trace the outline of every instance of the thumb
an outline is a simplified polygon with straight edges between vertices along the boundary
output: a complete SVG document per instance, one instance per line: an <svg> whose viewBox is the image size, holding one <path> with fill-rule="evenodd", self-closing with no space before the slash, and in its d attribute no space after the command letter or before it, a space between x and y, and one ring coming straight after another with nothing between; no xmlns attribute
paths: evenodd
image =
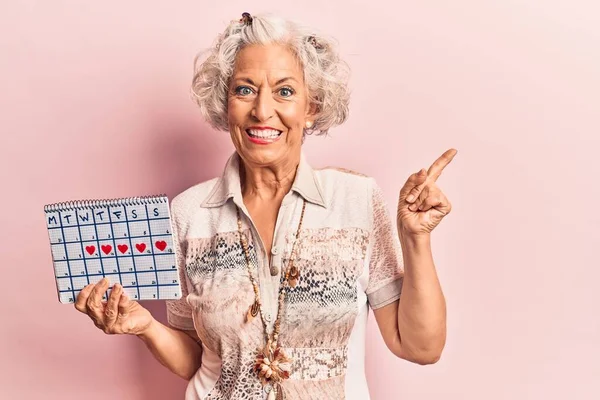
<svg viewBox="0 0 600 400"><path fill-rule="evenodd" d="M400 200L405 199L410 202L414 201L420 194L423 189L425 183L427 179L427 172L423 167L421 170L415 173L411 174L406 182L402 188L400 192Z"/></svg>

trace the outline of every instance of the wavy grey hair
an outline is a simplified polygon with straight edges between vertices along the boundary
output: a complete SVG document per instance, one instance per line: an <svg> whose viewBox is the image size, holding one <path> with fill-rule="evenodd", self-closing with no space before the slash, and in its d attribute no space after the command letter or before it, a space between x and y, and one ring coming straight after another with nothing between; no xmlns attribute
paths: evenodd
<svg viewBox="0 0 600 400"><path fill-rule="evenodd" d="M304 82L307 88L309 102L316 107L316 114L312 127L304 129L304 134L326 134L330 128L342 124L348 117L350 92L348 85L350 70L347 63L340 58L337 48L337 42L333 39L292 21L268 14L251 16L251 22L247 23L241 20L232 21L222 34L218 36L212 47L201 53L194 59L194 74L191 91L192 98L199 105L202 115L214 129L229 131L227 112L229 86L238 52L246 45L257 44L280 44L288 46L300 62L304 72ZM207 52L208 56L200 63L201 56Z"/></svg>

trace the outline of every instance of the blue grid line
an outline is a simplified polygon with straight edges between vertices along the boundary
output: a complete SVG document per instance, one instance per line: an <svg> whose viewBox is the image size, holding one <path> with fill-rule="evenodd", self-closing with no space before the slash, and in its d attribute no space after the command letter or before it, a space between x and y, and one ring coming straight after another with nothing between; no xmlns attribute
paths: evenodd
<svg viewBox="0 0 600 400"><path fill-rule="evenodd" d="M69 274L69 277L71 285L73 301L75 301L75 292L72 277L69 261L67 259L67 266ZM62 218L61 211L58 211L61 231L63 242L65 241L64 228L63 230L62 222ZM65 258L68 258L68 254L66 244L64 244L65 254ZM59 297L59 302L60 300L60 295ZM57 283L58 285L58 280Z"/></svg>
<svg viewBox="0 0 600 400"><path fill-rule="evenodd" d="M112 221L108 224L110 225L112 241L113 248L115 256L114 257L117 265L117 269L119 278L119 282L122 287L122 281L121 270L119 262L119 259L117 255L118 250L116 245L114 232L113 225ZM109 207L107 207L108 214L110 212ZM97 226L96 229L96 234L98 237L97 230ZM112 256L109 256L105 258L112 258ZM110 220L110 213L109 215L109 222Z"/></svg>
<svg viewBox="0 0 600 400"><path fill-rule="evenodd" d="M78 218L78 213L77 211L73 214L75 214L75 218L77 222L77 226L79 235L81 251L81 256L84 262L84 268L86 272L86 276L88 275L87 264L85 261L85 256L84 252L85 250L83 246L83 242L80 227L79 229ZM69 260L69 256L67 253L67 257ZM87 278L89 285L89 278ZM61 227L62 225L62 220L61 222ZM73 242L76 243L78 242Z"/></svg>
<svg viewBox="0 0 600 400"><path fill-rule="evenodd" d="M102 241L106 241L114 239L114 234L112 230L112 223L111 226L111 234L113 237L109 238L102 239ZM148 237L146 236L129 236L131 239L146 238ZM161 236L172 236L169 234L157 234L156 237ZM66 244L79 243L79 241L74 241L68 242L67 240ZM50 243L53 244L61 244L64 242L59 242L57 243ZM96 239L91 239L93 240L84 240L87 242L95 240ZM54 228L49 228L52 229L58 229L60 228L52 227ZM124 222L123 222L119 222L117 223L124 224Z"/></svg>
<svg viewBox="0 0 600 400"><path fill-rule="evenodd" d="M131 257L131 255L121 255L119 256L105 256L103 257L104 259L117 258L117 262L120 257L121 259ZM153 257L156 255L150 254L136 254L138 255L134 255L134 257ZM70 259L66 258L62 260L52 260L55 261L81 261L84 259ZM174 253L164 253L164 256L165 255L172 254ZM163 255L163 254L157 254L159 255Z"/></svg>
<svg viewBox="0 0 600 400"><path fill-rule="evenodd" d="M145 270L141 271L138 271L138 274L145 274L154 273L154 270ZM171 272L176 271L173 269L158 269L157 272ZM89 274L88 276L90 277L99 276L105 276L102 274ZM80 277L84 275L82 275L73 275L73 277ZM124 274L128 274L133 272L124 272ZM61 278L66 278L66 276L64 277L58 277Z"/></svg>
<svg viewBox="0 0 600 400"><path fill-rule="evenodd" d="M150 237L150 245L152 249L153 261L155 273L157 292L156 296L158 297L159 295L158 290L159 283L158 274L156 271L157 269L155 256L154 249L154 245L152 237L152 231L149 222L149 218L147 221L149 237ZM146 215L149 216L148 211L148 207L145 203Z"/></svg>
<svg viewBox="0 0 600 400"><path fill-rule="evenodd" d="M102 251L100 246L96 224L95 216L93 212L90 212L92 215L94 223L94 230L96 238L97 246L98 258L100 259L101 269L103 273L105 276L105 272L101 255L101 251ZM82 241L82 248L83 246L83 238L80 231L80 238ZM84 261L84 265L86 266L86 275L87 273L87 263L88 262ZM80 230L79 226L79 219L77 219L78 227L79 231ZM77 214L78 217L79 210L77 210L76 214ZM88 275L88 284L89 282L89 273Z"/></svg>
<svg viewBox="0 0 600 400"><path fill-rule="evenodd" d="M110 220L110 214L109 216L109 222L100 222L92 224L81 224L81 226L94 225L105 225L115 223L122 223L124 222L114 221ZM158 217L160 218L156 218L148 219L150 218L140 219L134 219L136 220L131 222L135 222L140 221L140 222L154 220L167 220L170 218L168 217ZM48 229L60 229L60 227L48 227ZM101 207L97 207L98 209Z"/></svg>
<svg viewBox="0 0 600 400"><path fill-rule="evenodd" d="M125 216L127 231L128 239L131 251L132 263L133 263L134 275L136 278L136 284L139 284L139 281L136 269L134 254L134 251L130 235L129 224L127 213L128 212L127 205L124 205ZM141 296L140 291L138 286L137 291L137 295L139 300Z"/></svg>
<svg viewBox="0 0 600 400"><path fill-rule="evenodd" d="M163 284L159 285L150 285L146 285L126 286L122 286L125 288L138 288L139 291L139 288L151 287L154 288L156 287L158 292L158 287L169 287L178 286L178 284ZM72 292L72 290L62 290L64 291L59 291L60 293L65 292ZM82 290L83 289L78 289L78 291Z"/></svg>

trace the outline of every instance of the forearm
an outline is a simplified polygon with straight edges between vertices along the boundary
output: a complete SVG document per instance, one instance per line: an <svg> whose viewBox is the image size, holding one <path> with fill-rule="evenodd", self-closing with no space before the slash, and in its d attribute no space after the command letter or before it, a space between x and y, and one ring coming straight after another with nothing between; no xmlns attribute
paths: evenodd
<svg viewBox="0 0 600 400"><path fill-rule="evenodd" d="M196 372L200 368L202 351L201 345L186 333L182 331L171 328L155 320L143 334L137 336L143 341L154 356L161 364L177 375L187 380L191 379Z"/></svg>
<svg viewBox="0 0 600 400"><path fill-rule="evenodd" d="M398 309L398 328L400 335L402 352L410 359L421 360L427 363L434 362L439 358L445 344L446 336L446 307L445 300L436 271L431 250L430 236L414 236L400 233L400 239L402 247L405 273L402 292Z"/></svg>

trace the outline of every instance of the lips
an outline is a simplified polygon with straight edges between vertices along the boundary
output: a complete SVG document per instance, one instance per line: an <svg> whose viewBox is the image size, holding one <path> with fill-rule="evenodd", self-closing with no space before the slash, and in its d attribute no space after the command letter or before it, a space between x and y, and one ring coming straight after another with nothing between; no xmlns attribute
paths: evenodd
<svg viewBox="0 0 600 400"><path fill-rule="evenodd" d="M276 142L282 136L282 131L271 128L250 128L245 131L250 141L257 144L270 144Z"/></svg>

